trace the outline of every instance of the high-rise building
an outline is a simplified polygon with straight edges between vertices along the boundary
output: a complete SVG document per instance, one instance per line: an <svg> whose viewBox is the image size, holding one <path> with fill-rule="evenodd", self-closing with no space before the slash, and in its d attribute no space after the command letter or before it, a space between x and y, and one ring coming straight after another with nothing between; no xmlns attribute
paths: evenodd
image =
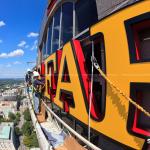
<svg viewBox="0 0 150 150"><path fill-rule="evenodd" d="M14 131L14 124L12 122L8 122L6 123L1 123L0 126L0 150L15 150L15 146L14 142L15 144Z"/></svg>

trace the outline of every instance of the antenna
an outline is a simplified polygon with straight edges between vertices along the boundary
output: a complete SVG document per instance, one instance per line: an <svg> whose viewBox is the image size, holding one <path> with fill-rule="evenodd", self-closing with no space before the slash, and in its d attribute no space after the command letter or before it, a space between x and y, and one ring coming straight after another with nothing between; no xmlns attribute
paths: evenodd
<svg viewBox="0 0 150 150"><path fill-rule="evenodd" d="M28 67L32 68L32 67L36 66L36 62L32 61L28 62L26 62Z"/></svg>
<svg viewBox="0 0 150 150"><path fill-rule="evenodd" d="M27 62L27 64L35 64L37 62Z"/></svg>

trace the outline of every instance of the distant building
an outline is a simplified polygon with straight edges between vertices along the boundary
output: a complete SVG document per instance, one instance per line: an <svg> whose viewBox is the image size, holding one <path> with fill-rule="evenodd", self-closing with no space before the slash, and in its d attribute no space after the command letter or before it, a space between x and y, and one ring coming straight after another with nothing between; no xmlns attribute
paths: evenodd
<svg viewBox="0 0 150 150"><path fill-rule="evenodd" d="M17 102L15 101L0 101L0 115L4 117L6 119L8 119L9 112L15 113L17 110Z"/></svg>
<svg viewBox="0 0 150 150"><path fill-rule="evenodd" d="M3 100L16 100L17 95L18 93L18 89L14 88L15 89L11 89L5 90L2 94Z"/></svg>
<svg viewBox="0 0 150 150"><path fill-rule="evenodd" d="M26 98L24 98L21 103L20 108L21 111L25 111L28 106L28 99Z"/></svg>
<svg viewBox="0 0 150 150"><path fill-rule="evenodd" d="M1 123L0 126L0 150L15 150L15 146L14 142L15 144L14 131L14 124L10 122L6 123Z"/></svg>
<svg viewBox="0 0 150 150"><path fill-rule="evenodd" d="M40 148L32 148L29 150L40 150Z"/></svg>

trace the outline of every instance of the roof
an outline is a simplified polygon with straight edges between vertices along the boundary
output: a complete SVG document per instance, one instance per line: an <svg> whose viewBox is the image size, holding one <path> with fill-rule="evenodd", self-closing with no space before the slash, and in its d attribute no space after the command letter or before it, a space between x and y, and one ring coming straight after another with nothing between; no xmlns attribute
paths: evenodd
<svg viewBox="0 0 150 150"><path fill-rule="evenodd" d="M0 139L9 139L11 130L11 127L9 126L0 126Z"/></svg>

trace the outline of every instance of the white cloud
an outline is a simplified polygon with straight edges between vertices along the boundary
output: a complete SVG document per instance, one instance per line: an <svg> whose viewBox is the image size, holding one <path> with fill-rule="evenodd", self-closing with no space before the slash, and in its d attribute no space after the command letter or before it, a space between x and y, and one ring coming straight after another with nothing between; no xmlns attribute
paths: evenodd
<svg viewBox="0 0 150 150"><path fill-rule="evenodd" d="M12 66L11 64L7 64L6 67L8 68Z"/></svg>
<svg viewBox="0 0 150 150"><path fill-rule="evenodd" d="M38 41L36 39L33 44L33 45L30 50L33 50L37 49L37 45Z"/></svg>
<svg viewBox="0 0 150 150"><path fill-rule="evenodd" d="M7 58L7 54L5 53L1 53L0 56L0 58Z"/></svg>
<svg viewBox="0 0 150 150"><path fill-rule="evenodd" d="M29 45L25 45L25 48L29 48Z"/></svg>
<svg viewBox="0 0 150 150"><path fill-rule="evenodd" d="M0 40L0 43L3 43L3 40Z"/></svg>
<svg viewBox="0 0 150 150"><path fill-rule="evenodd" d="M21 56L25 53L24 52L22 49L18 49L13 51L9 53L8 52L8 57L10 57Z"/></svg>
<svg viewBox="0 0 150 150"><path fill-rule="evenodd" d="M27 36L28 37L38 37L39 35L39 34L34 32L30 32Z"/></svg>
<svg viewBox="0 0 150 150"><path fill-rule="evenodd" d="M21 62L17 61L16 61L12 64L16 65L19 64L23 64Z"/></svg>
<svg viewBox="0 0 150 150"><path fill-rule="evenodd" d="M0 21L0 27L5 26L6 25L4 21Z"/></svg>
<svg viewBox="0 0 150 150"><path fill-rule="evenodd" d="M21 49L17 49L9 53L2 53L0 54L0 58L7 58L19 56L23 56L24 55L24 51Z"/></svg>
<svg viewBox="0 0 150 150"><path fill-rule="evenodd" d="M26 41L22 41L16 46L20 47L24 47L26 45Z"/></svg>

